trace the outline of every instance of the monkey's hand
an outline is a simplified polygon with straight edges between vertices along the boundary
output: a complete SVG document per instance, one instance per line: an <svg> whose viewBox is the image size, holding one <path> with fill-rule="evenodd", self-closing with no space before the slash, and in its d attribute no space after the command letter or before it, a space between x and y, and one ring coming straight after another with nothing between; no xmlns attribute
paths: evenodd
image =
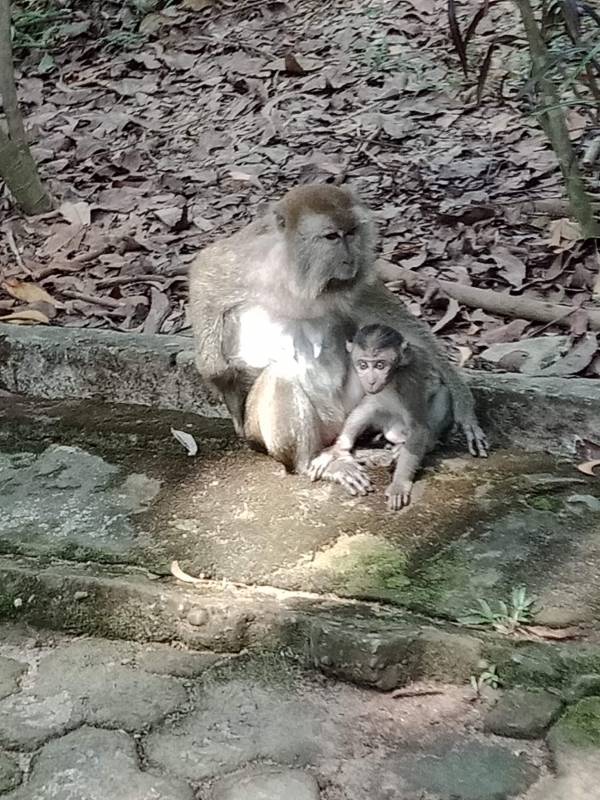
<svg viewBox="0 0 600 800"><path fill-rule="evenodd" d="M340 452L333 447L325 451L312 462L309 468L309 475L313 481L318 477L312 477L313 473L321 479L337 483L354 496L359 495L363 496L374 490L367 474L350 453L345 451Z"/></svg>
<svg viewBox="0 0 600 800"><path fill-rule="evenodd" d="M319 456L313 459L308 469L308 476L311 481L316 481L322 478L324 473L327 468L335 459L337 454L333 446L322 451Z"/></svg>
<svg viewBox="0 0 600 800"><path fill-rule="evenodd" d="M408 480L392 482L385 491L385 495L387 500L388 509L392 511L397 511L407 506L410 502L413 482Z"/></svg>
<svg viewBox="0 0 600 800"><path fill-rule="evenodd" d="M465 434L469 451L474 457L487 457L489 450L487 439L485 434L475 419L461 421L460 424Z"/></svg>

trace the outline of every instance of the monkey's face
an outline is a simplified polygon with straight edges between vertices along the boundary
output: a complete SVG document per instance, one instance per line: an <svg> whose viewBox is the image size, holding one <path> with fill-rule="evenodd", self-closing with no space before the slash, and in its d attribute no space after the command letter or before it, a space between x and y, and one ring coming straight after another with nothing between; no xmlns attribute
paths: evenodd
<svg viewBox="0 0 600 800"><path fill-rule="evenodd" d="M365 280L373 265L373 227L368 213L348 191L328 185L298 187L287 194L279 206L278 213L279 224L284 231L288 260L294 271L295 289L299 296L313 300L322 297L343 298Z"/></svg>
<svg viewBox="0 0 600 800"><path fill-rule="evenodd" d="M310 214L303 218L293 236L291 244L295 252L295 260L301 287L311 296L316 297L323 294L332 294L352 290L364 277L364 231L358 219L352 213L342 220L325 215Z"/></svg>
<svg viewBox="0 0 600 800"><path fill-rule="evenodd" d="M375 394L381 391L388 383L397 364L398 353L392 348L379 350L363 349L354 345L352 352L352 362L356 371L362 387L366 394Z"/></svg>

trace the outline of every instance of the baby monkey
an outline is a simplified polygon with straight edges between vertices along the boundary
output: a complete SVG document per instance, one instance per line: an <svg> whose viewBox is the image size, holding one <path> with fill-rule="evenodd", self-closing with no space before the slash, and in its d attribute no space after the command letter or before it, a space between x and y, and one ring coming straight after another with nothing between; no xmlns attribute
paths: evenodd
<svg viewBox="0 0 600 800"><path fill-rule="evenodd" d="M309 472L312 481L321 478L331 460L349 455L360 435L367 430L381 433L393 446L395 466L392 480L385 493L389 510L399 510L409 504L414 477L426 453L433 449L440 437L452 424L451 401L449 392L437 373L426 351L408 342L397 330L382 324L371 324L360 329L347 347L353 367L349 372L346 387L347 405L352 408L335 443L313 460Z"/></svg>

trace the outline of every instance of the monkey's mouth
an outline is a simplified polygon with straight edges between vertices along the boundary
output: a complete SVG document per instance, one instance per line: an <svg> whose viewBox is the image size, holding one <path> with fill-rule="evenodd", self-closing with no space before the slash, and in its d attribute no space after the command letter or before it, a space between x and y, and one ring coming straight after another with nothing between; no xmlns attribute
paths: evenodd
<svg viewBox="0 0 600 800"><path fill-rule="evenodd" d="M331 293L345 290L354 286L357 281L357 277L353 276L352 278L345 279L333 277L327 281L324 287L324 292Z"/></svg>

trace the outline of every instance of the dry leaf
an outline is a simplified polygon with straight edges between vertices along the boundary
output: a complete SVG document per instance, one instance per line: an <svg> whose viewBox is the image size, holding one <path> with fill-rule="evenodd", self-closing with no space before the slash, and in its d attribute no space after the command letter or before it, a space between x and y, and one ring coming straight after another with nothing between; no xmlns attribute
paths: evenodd
<svg viewBox="0 0 600 800"><path fill-rule="evenodd" d="M440 331L456 317L460 310L460 305L453 297L448 300L447 310L443 316L432 328L432 332L436 333Z"/></svg>
<svg viewBox="0 0 600 800"><path fill-rule="evenodd" d="M83 201L74 203L70 202L65 202L59 207L58 211L69 223L83 227L88 227L91 223L91 210L89 204Z"/></svg>
<svg viewBox="0 0 600 800"><path fill-rule="evenodd" d="M583 336L567 354L545 369L538 370L536 374L543 376L552 376L565 377L579 373L588 366L598 350L597 334L589 332Z"/></svg>
<svg viewBox="0 0 600 800"><path fill-rule="evenodd" d="M187 9L194 11L200 11L215 5L215 0L183 0L181 7Z"/></svg>
<svg viewBox="0 0 600 800"><path fill-rule="evenodd" d="M539 625L522 625L519 629L533 637L548 640L562 640L580 638L582 633L577 627L561 628L551 628Z"/></svg>
<svg viewBox="0 0 600 800"><path fill-rule="evenodd" d="M198 451L198 446L193 436L189 433L171 428L171 433L177 441L179 441L187 450L189 456L195 456Z"/></svg>
<svg viewBox="0 0 600 800"><path fill-rule="evenodd" d="M170 567L171 574L179 580L187 583L196 584L202 583L202 578L196 578L184 572L180 567L177 560L172 560Z"/></svg>
<svg viewBox="0 0 600 800"><path fill-rule="evenodd" d="M469 347L460 346L455 348L459 354L458 367L461 368L472 358L473 352Z"/></svg>
<svg viewBox="0 0 600 800"><path fill-rule="evenodd" d="M595 477L595 473L594 470L598 467L600 467L600 459L597 459L582 463L577 465L577 469L584 474Z"/></svg>
<svg viewBox="0 0 600 800"><path fill-rule="evenodd" d="M61 305L46 290L33 283L20 281L14 278L9 278L1 284L2 288L9 294L17 299L28 303L45 302L54 306Z"/></svg>
<svg viewBox="0 0 600 800"><path fill-rule="evenodd" d="M25 308L0 317L0 321L15 324L48 324L50 320L47 315L40 311L35 309L29 309Z"/></svg>

